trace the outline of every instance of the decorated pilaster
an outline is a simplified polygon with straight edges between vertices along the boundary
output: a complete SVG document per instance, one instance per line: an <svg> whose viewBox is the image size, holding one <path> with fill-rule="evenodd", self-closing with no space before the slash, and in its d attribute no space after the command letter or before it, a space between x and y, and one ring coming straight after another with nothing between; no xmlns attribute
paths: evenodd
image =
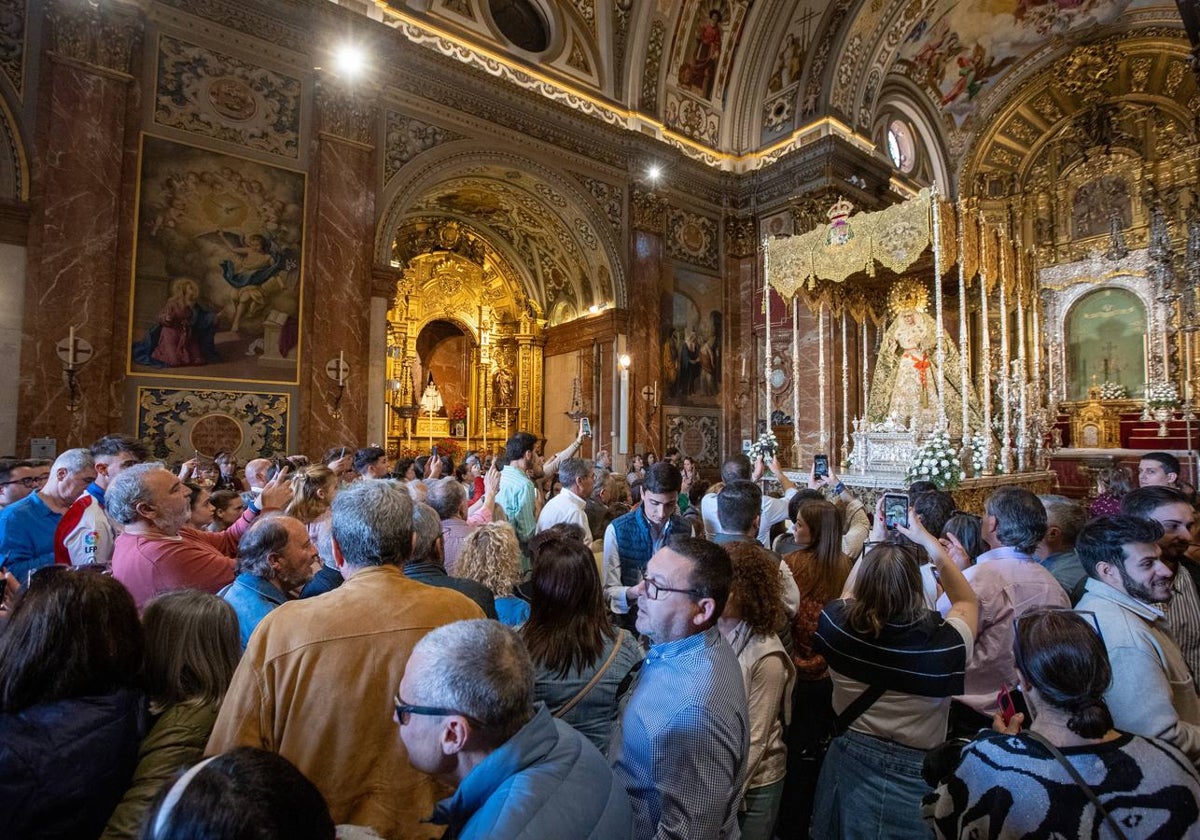
<svg viewBox="0 0 1200 840"><path fill-rule="evenodd" d="M633 254L627 303L630 313L630 334L637 337L635 345L641 352L632 353L632 372L636 382L658 383L657 408L641 393L631 393L630 400L632 414L630 451L647 450L657 452L661 451L663 386L660 348L663 306L669 305L670 291L664 287L663 278L664 239L668 202L654 191L636 187L632 191Z"/></svg>
<svg viewBox="0 0 1200 840"><path fill-rule="evenodd" d="M315 208L310 221L306 318L301 397L301 451L318 453L332 443L367 443L370 325L372 290L372 250L375 208L374 159L374 129L378 111L373 92L350 89L334 79L323 79L318 82L315 100L317 130L313 144L309 202ZM343 359L350 368L344 390L325 374L330 359Z"/></svg>
<svg viewBox="0 0 1200 840"><path fill-rule="evenodd" d="M59 450L87 444L114 427L119 409L111 396L124 371L124 313L115 312L118 292L128 280L128 265L118 264L118 236L124 212L132 208L132 190L124 181L127 118L137 95L133 82L142 28L136 12L79 0L53 0L48 8L46 50L38 84L39 98L35 145L39 151L32 170L29 232L17 439L22 443L33 436L55 438Z"/></svg>

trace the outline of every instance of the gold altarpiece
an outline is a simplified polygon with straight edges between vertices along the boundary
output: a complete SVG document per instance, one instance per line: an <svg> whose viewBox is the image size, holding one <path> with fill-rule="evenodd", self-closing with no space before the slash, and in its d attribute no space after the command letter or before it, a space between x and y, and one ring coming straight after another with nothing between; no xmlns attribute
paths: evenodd
<svg viewBox="0 0 1200 840"><path fill-rule="evenodd" d="M543 358L545 321L540 310L524 293L514 271L481 238L454 221L440 221L401 233L394 248L393 265L402 269L388 316L387 399L388 404L387 445L392 453L426 454L431 443L443 443L442 450L495 449L518 429L542 436ZM424 398L431 380L432 359L421 337L433 328L461 333L463 350L462 380L454 390L439 382L435 404ZM440 399L441 390L462 396L448 403Z"/></svg>

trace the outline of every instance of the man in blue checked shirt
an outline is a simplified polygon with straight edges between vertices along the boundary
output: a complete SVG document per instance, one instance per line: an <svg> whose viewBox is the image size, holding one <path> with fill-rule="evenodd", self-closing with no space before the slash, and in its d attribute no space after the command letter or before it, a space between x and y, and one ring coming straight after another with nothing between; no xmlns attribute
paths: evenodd
<svg viewBox="0 0 1200 840"><path fill-rule="evenodd" d="M672 539L650 559L643 581L635 587L639 606L636 627L653 642L610 741L609 756L616 778L624 784L634 807L634 840L725 840L739 837L737 816L749 744L749 727L746 695L738 660L715 626L728 598L732 573L730 559L722 547L691 537Z"/></svg>

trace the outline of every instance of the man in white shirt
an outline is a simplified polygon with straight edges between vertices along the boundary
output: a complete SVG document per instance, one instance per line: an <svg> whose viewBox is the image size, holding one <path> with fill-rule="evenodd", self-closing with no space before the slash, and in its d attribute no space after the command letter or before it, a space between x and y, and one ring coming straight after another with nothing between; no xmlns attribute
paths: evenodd
<svg viewBox="0 0 1200 840"><path fill-rule="evenodd" d="M537 532L544 531L556 524L565 523L576 525L582 528L585 534L585 544L590 545L593 539L585 509L587 501L591 496L595 482L595 475L592 462L573 456L562 461L558 469L558 478L562 488L561 492L544 505L537 519Z"/></svg>
<svg viewBox="0 0 1200 840"><path fill-rule="evenodd" d="M761 516L756 540L764 546L771 546L770 533L773 525L786 521L788 517L788 501L797 491L796 485L784 474L777 457L773 457L770 466L776 478L784 489L783 498L776 498L763 494L761 505ZM764 462L761 457L756 460L752 469L750 459L742 453L737 453L726 458L721 467L721 482L727 484L736 481L758 481L764 473ZM706 532L712 534L724 532L719 523L717 497L720 487L714 492L709 492L701 500L700 508Z"/></svg>

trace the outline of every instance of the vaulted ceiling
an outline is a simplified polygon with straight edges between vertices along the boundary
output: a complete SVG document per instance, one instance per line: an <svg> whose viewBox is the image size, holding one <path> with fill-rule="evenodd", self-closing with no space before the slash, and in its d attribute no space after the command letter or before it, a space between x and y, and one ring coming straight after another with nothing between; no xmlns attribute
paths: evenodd
<svg viewBox="0 0 1200 840"><path fill-rule="evenodd" d="M878 118L887 103L898 98L927 125L955 170L978 132L1024 80L1032 78L1079 43L1123 31L1156 28L1184 37L1178 9L1168 0L375 0L374 13L415 41L549 95L562 96L614 124L657 135L693 158L734 170L752 169L818 137L835 133L864 145L882 145Z"/></svg>

